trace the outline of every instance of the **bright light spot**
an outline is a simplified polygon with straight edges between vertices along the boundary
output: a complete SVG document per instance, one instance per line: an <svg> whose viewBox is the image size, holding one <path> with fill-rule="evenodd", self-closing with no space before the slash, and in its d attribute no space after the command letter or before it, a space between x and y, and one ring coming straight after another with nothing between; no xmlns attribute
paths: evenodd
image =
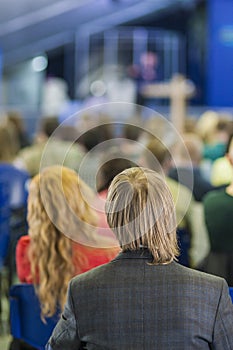
<svg viewBox="0 0 233 350"><path fill-rule="evenodd" d="M106 91L106 87L104 82L100 80L96 80L98 81L95 81L91 84L90 89L90 90L92 94L93 95L97 97L100 97L104 95Z"/></svg>
<svg viewBox="0 0 233 350"><path fill-rule="evenodd" d="M47 57L43 56L38 56L32 59L32 67L34 71L39 72L45 70L47 68L48 62Z"/></svg>

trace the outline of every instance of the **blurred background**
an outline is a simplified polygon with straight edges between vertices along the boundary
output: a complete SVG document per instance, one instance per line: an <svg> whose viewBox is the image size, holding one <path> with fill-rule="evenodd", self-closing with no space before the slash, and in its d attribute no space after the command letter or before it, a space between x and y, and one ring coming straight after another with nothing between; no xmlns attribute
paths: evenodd
<svg viewBox="0 0 233 350"><path fill-rule="evenodd" d="M4 166L13 166L28 173L21 172L23 193L27 195L27 181L45 165L63 162L68 149L72 152L65 165L79 171L81 177L94 189L96 170L108 147L104 142L121 136L125 140L115 144L114 150L123 151L137 163L140 159L142 150L136 147L136 143L151 147L150 152L160 150L160 146L151 144L152 136L160 138L171 152L177 153L178 167L188 168L186 158L179 155L179 147L174 147L177 135L155 111L174 123L179 134L191 133L184 141L192 161L191 170L196 169L198 190L200 185L204 187L204 193L217 187L232 183L233 174L232 167L224 155L233 130L233 2L228 0L9 0L0 0L0 168L0 233L6 233L6 250L0 240L0 349L9 350L9 313L8 294L9 286L15 282L15 247L20 236L27 234L26 210L26 199L21 195L22 202L9 208L10 193L16 192L10 176L3 171ZM182 228L185 256L193 259L185 265L197 268L209 252L209 243L203 215L202 197L194 198L197 203L192 219L193 226L189 233ZM44 148L49 138L54 140L46 150L46 156L41 163ZM82 171L78 168L82 159L88 153L89 157ZM90 152L98 144L105 144L95 153ZM181 200L186 215L188 207L182 197ZM10 257L7 261L9 273L4 270L6 256ZM57 128L63 121L68 121L64 128ZM117 105L103 105L109 102L122 102ZM67 118L80 111L78 118ZM5 232L4 226L6 221L10 232ZM129 128L125 128L124 121L129 121ZM226 251L233 250L226 242ZM19 181L19 173L15 172L15 178ZM85 118L79 118L82 112ZM2 202L5 198L5 208Z"/></svg>
<svg viewBox="0 0 233 350"><path fill-rule="evenodd" d="M62 118L83 107L101 101L116 101L120 100L142 104L167 114L170 99L162 98L147 98L140 94L140 86L144 83L167 82L177 73L182 74L195 85L195 94L189 101L190 113L199 116L205 109L228 109L232 108L233 74L233 24L231 16L233 9L233 2L226 0L80 0L41 0L34 2L27 0L1 1L0 10L0 103L2 111L16 109L22 113L29 134L33 134L38 119L43 115L59 114ZM118 88L123 81L127 94Z"/></svg>

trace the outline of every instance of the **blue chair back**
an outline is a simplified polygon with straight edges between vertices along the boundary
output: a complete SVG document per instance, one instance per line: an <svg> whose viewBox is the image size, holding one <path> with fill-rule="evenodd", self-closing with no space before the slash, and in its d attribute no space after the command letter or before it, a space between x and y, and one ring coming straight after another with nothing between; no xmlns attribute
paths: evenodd
<svg viewBox="0 0 233 350"><path fill-rule="evenodd" d="M20 236L27 233L28 228L26 219L27 213L28 182L30 178L29 173L23 170L18 169L11 164L5 163L0 163L0 275L3 265L8 269L8 281L9 287L12 283L13 276L15 272L15 247Z"/></svg>
<svg viewBox="0 0 233 350"><path fill-rule="evenodd" d="M27 183L30 178L30 177L29 173L23 170L17 168L11 164L5 163L0 163L0 177L4 182L8 184L9 190L9 195L10 207L12 210L17 209L26 205L27 201L28 192L27 187Z"/></svg>
<svg viewBox="0 0 233 350"><path fill-rule="evenodd" d="M233 287L229 287L229 291L232 301L233 304Z"/></svg>
<svg viewBox="0 0 233 350"><path fill-rule="evenodd" d="M38 298L35 293L34 288L32 284L20 284L14 285L10 288L10 318L11 334L15 339L20 339L39 350L45 350L45 346L59 318L58 313L53 317L51 318L46 318L46 323L42 322L40 314L41 314L40 306Z"/></svg>

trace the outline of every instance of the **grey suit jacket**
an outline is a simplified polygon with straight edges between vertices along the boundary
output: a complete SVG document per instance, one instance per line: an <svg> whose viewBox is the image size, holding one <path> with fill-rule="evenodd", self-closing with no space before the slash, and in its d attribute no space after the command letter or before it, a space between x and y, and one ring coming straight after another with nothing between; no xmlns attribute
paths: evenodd
<svg viewBox="0 0 233 350"><path fill-rule="evenodd" d="M120 253L114 260L72 279L69 286L67 303L60 320L55 328L46 349L61 350L94 349L140 350L144 349L173 350L210 349L233 350L233 306L229 295L228 286L224 279L186 268L174 262L169 264L156 266L150 265L151 255L146 249L141 251Z"/></svg>

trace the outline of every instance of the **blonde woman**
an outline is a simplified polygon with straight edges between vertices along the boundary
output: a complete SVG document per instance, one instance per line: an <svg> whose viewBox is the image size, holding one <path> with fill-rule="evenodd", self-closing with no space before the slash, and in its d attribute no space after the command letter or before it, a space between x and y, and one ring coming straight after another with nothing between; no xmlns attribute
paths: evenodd
<svg viewBox="0 0 233 350"><path fill-rule="evenodd" d="M122 251L113 261L92 270L71 280L68 291L67 301L64 312L56 326L46 348L48 350L73 349L113 349L130 350L153 349L157 350L184 349L194 350L198 349L233 350L233 307L225 280L187 268L174 261L178 253L176 235L176 229L175 210L171 194L162 177L150 169L131 168L122 172L114 178L109 188L106 207L108 223L116 235L122 247Z"/></svg>
<svg viewBox="0 0 233 350"><path fill-rule="evenodd" d="M97 229L99 217L91 205L93 195L91 190L79 177L75 171L62 166L52 166L46 168L32 179L29 189L28 208L28 215L29 235L21 238L18 243L16 253L17 273L21 282L34 283L39 297L43 316L52 316L55 312L58 304L63 309L69 280L75 275L86 271L94 267L107 262L113 258L119 251L115 241L100 236Z"/></svg>

